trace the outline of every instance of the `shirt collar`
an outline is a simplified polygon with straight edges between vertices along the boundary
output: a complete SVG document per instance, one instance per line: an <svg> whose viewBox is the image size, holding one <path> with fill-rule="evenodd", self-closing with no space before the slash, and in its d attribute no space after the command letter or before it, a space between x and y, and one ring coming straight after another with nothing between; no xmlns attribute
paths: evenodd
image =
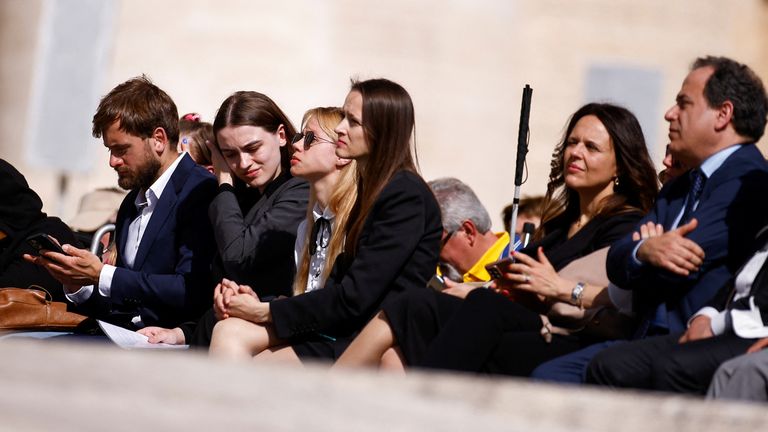
<svg viewBox="0 0 768 432"><path fill-rule="evenodd" d="M742 144L737 144L728 147L717 152L709 157L700 165L699 170L704 174L706 178L710 178L713 173L724 163L727 158L743 146Z"/></svg>
<svg viewBox="0 0 768 432"><path fill-rule="evenodd" d="M154 204L159 200L162 193L178 165L186 153L182 153L171 164L146 191L140 191L135 200L135 204L139 209L144 206L150 207L154 207Z"/></svg>
<svg viewBox="0 0 768 432"><path fill-rule="evenodd" d="M509 243L510 236L506 231L501 233L495 233L497 237L497 240L483 255L463 276L464 282L485 282L490 281L491 277L485 268L486 265L499 259L501 254Z"/></svg>
<svg viewBox="0 0 768 432"><path fill-rule="evenodd" d="M330 207L322 208L319 203L316 202L313 208L312 214L315 221L321 217L322 217L330 221L335 218L335 214L331 211Z"/></svg>

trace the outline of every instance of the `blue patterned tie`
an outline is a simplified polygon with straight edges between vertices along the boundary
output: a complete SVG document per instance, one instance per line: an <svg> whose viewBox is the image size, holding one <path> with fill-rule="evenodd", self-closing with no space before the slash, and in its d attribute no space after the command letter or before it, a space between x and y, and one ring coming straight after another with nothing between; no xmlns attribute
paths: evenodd
<svg viewBox="0 0 768 432"><path fill-rule="evenodd" d="M704 174L699 169L695 169L690 172L691 186L687 198L684 211L679 223L678 226L683 225L689 221L693 212L695 203L699 200L706 178Z"/></svg>

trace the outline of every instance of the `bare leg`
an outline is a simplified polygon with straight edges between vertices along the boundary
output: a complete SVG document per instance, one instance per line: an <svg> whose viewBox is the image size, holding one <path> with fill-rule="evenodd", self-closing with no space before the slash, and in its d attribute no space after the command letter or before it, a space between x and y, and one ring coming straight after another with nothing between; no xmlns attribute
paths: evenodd
<svg viewBox="0 0 768 432"><path fill-rule="evenodd" d="M283 345L281 346L275 346L268 348L254 356L253 359L256 362L272 362L290 365L302 366L303 364L298 356L291 346L287 345Z"/></svg>
<svg viewBox="0 0 768 432"><path fill-rule="evenodd" d="M405 361L402 353L399 347L393 347L388 349L387 349L381 358L380 367L380 371L384 371L388 373L392 373L401 375L405 375Z"/></svg>
<svg viewBox="0 0 768 432"><path fill-rule="evenodd" d="M257 354L272 346L280 344L280 340L275 336L271 327L255 323L238 318L229 318L220 321L215 325L209 350L210 356L219 358L248 360Z"/></svg>
<svg viewBox="0 0 768 432"><path fill-rule="evenodd" d="M345 367L378 367L385 352L395 344L393 333L388 320L383 312L379 312L363 329L360 334L356 337L336 362L334 367L344 368Z"/></svg>

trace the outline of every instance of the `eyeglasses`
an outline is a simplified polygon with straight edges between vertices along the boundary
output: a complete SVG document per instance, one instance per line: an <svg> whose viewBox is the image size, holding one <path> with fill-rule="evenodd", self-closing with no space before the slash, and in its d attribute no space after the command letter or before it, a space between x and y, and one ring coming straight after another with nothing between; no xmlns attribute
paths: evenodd
<svg viewBox="0 0 768 432"><path fill-rule="evenodd" d="M456 232L456 230L452 230L452 231L446 233L446 235L442 238L440 246L441 251L442 250L450 239Z"/></svg>
<svg viewBox="0 0 768 432"><path fill-rule="evenodd" d="M303 139L303 148L306 152L312 146L323 142L332 144L336 145L333 141L315 136L314 132L308 131L305 133L299 132L294 135L291 141L291 145L292 145Z"/></svg>

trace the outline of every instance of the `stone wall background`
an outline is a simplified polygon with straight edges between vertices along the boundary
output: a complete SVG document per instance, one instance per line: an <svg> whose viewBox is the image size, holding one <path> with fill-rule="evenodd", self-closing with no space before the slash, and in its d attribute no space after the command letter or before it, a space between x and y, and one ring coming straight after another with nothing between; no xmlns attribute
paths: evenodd
<svg viewBox="0 0 768 432"><path fill-rule="evenodd" d="M114 1L115 13L101 94L129 78L145 72L176 100L180 113L195 111L210 121L221 101L233 91L244 89L266 92L298 123L305 108L342 104L351 78L388 77L407 87L416 104L418 156L425 179L455 175L472 186L486 205L497 228L502 227L499 212L511 199L521 91L526 82L533 87L528 181L522 194L544 193L552 149L560 137L568 115L587 101L587 81L594 66L653 72L658 76L658 96L646 114L658 123L645 125L650 149L659 167L667 137L663 112L671 105L692 60L703 54L727 55L752 66L763 79L768 81L768 0L741 0L725 3L714 0L645 1L619 0L421 0L359 1L347 0L287 1L241 0ZM0 156L15 165L44 199L45 210L66 220L75 214L80 195L92 189L117 184L100 141L92 139L82 143L78 157L91 158L92 170L62 174L32 163L26 154L30 109L42 23L41 18L49 0L1 0L0 5ZM66 194L60 187L60 178L67 177ZM626 90L631 92L634 83L626 82Z"/></svg>

